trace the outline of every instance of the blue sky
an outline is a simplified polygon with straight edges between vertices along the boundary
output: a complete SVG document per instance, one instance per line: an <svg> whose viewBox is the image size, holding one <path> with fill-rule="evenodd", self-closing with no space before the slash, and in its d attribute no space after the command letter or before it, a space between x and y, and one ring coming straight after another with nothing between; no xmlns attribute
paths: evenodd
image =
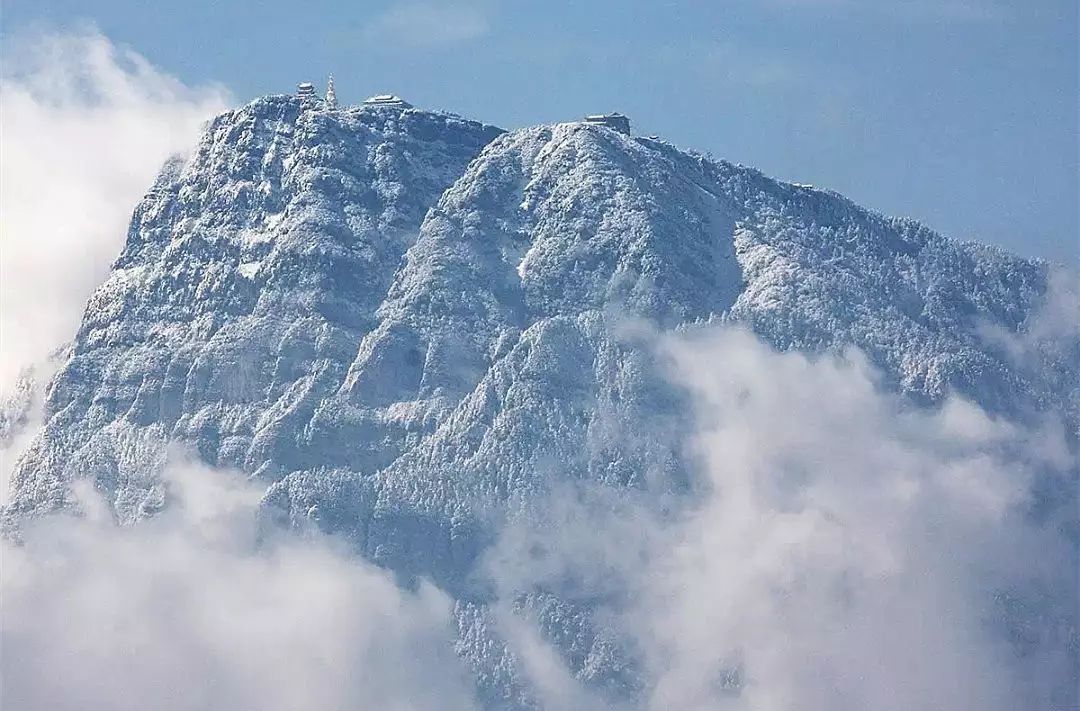
<svg viewBox="0 0 1080 711"><path fill-rule="evenodd" d="M249 0L5 0L2 30L6 40L34 29L78 28L88 23L188 83L222 82L240 101L264 93L291 91L298 80L319 81L333 70L342 101L359 101L369 94L393 91L421 106L445 109L507 127L577 118L588 111L621 110L633 119L636 132L660 134L676 143L759 168L781 178L832 188L882 212L915 217L953 237L981 239L1025 254L1075 262L1078 248L1078 16L1076 0L773 0L528 2L471 0L370 2Z"/></svg>

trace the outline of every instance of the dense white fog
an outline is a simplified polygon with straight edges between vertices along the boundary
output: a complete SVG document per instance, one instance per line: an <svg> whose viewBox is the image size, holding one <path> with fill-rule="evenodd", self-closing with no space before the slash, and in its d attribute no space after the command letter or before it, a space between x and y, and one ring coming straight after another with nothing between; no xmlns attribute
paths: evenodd
<svg viewBox="0 0 1080 711"><path fill-rule="evenodd" d="M201 124L225 107L230 99L222 86L188 87L155 67L132 50L116 46L94 29L74 34L57 33L22 35L10 39L5 49L0 127L3 138L3 159L0 163L0 231L3 253L0 263L0 330L4 342L0 358L0 381L6 388L22 368L42 365L53 350L72 339L88 295L105 277L123 242L132 210L170 154L183 152L196 140Z"/></svg>
<svg viewBox="0 0 1080 711"><path fill-rule="evenodd" d="M697 503L664 513L646 491L632 495L598 486L558 489L535 517L515 520L484 558L483 574L495 582L495 624L550 709L596 709L600 696L576 680L558 653L512 605L518 592L564 586L572 597L601 599L599 618L643 663L650 685L646 705L656 709L771 709L1051 708L1050 693L1069 677L1068 629L1055 629L1054 615L1068 610L1074 555L1052 521L1037 523L1026 513L1033 476L1065 476L1073 465L1055 422L1029 431L991 418L969 403L954 399L935 412L915 410L881 391L858 353L812 361L801 355L775 353L739 329L710 327L656 340L674 379L692 393L697 427L690 440L701 467ZM230 473L187 463L172 466L167 478L171 502L160 515L133 527L117 527L92 491L84 493L82 518L46 518L26 528L22 547L4 546L4 693L26 709L141 708L148 698L159 708L473 708L465 670L454 654L450 599L428 582L405 592L386 574L320 537L259 529L256 504L262 490ZM1041 642L1025 657L1017 654L1001 595L1041 595Z"/></svg>
<svg viewBox="0 0 1080 711"><path fill-rule="evenodd" d="M94 490L81 491L84 516L47 518L25 528L23 546L3 545L3 671L5 704L22 709L201 709L254 708L271 711L309 708L472 709L471 690L453 650L449 598L427 584L410 593L399 589L389 575L336 548L330 540L259 531L255 512L261 491L233 472L210 470L192 463L177 463L167 473L171 504L162 514L135 527L117 527Z"/></svg>
<svg viewBox="0 0 1080 711"><path fill-rule="evenodd" d="M617 599L607 619L639 649L655 682L648 705L657 709L772 709L1052 708L1051 695L1071 674L1066 620L1047 623L1054 613L1069 613L1075 584L1075 551L1060 534L1061 519L1035 523L1027 513L1034 476L1067 477L1075 466L1058 422L1027 430L990 417L972 404L954 398L937 411L916 410L879 390L875 374L858 352L813 361L800 354L778 354L739 329L710 327L658 340L676 380L692 393L698 425L690 441L701 465L701 499L677 515L660 515L648 495L631 502L612 490L570 488L542 507L538 522L511 530L489 558L490 569L504 591L574 581L573 589ZM1044 596L1054 598L1042 612L1046 646L1022 660L1011 643L1002 594Z"/></svg>

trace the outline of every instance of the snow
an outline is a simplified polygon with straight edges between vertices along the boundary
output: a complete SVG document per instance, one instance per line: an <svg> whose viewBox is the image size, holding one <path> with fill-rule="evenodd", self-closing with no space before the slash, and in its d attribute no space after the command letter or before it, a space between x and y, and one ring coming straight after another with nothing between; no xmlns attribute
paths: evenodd
<svg viewBox="0 0 1080 711"><path fill-rule="evenodd" d="M621 336L627 318L671 328L721 318L744 323L777 349L819 352L857 346L887 375L889 387L924 405L958 391L989 411L1019 418L1076 401L1077 364L1061 357L1046 371L1018 366L987 330L1018 333L1048 293L1049 265L946 239L915 222L885 218L826 191L774 181L751 169L574 122L508 132L446 114L361 107L304 110L296 97L265 97L213 120L189 161L137 206L129 238L112 274L90 300L70 357L48 389L48 424L17 465L8 521L65 506L72 481L86 477L107 493L119 520L136 521L161 499L157 472L170 442L191 446L208 464L240 468L267 482L267 502L298 522L317 509L321 525L347 537L365 556L406 575L424 574L455 595L462 649L494 695L509 695L516 684L485 629L485 607L467 594L466 574L487 541L486 524L501 506L526 506L559 481L573 478L629 486L649 471L677 481L686 462L676 417L664 417L678 397L659 381L651 354ZM527 603L551 612L592 645L603 645L581 612L539 597ZM642 445L615 453L605 447L604 433L614 427ZM616 675L617 662L596 653L589 673Z"/></svg>

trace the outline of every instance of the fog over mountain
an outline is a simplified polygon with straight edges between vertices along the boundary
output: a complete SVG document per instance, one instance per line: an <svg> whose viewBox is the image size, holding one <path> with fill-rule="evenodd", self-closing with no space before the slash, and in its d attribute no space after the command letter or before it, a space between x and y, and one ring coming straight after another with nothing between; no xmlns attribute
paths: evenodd
<svg viewBox="0 0 1080 711"><path fill-rule="evenodd" d="M55 361L56 374L6 389L0 432L14 454L4 521L4 696L31 709L97 708L706 709L1071 709L1079 707L1077 437L1080 432L1080 288L1071 269L944 237L916 222L879 215L827 190L775 181L755 170L583 120L507 131L453 114L393 104L347 106L277 94L217 115L190 151L168 160L134 211L123 246Z"/></svg>

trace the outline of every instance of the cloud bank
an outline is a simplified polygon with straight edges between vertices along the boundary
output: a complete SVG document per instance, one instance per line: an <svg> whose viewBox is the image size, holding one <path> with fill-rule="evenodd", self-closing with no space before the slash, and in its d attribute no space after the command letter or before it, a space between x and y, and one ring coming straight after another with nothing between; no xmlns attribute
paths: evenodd
<svg viewBox="0 0 1080 711"><path fill-rule="evenodd" d="M712 327L660 338L658 346L670 365L672 378L690 393L697 422L689 442L700 476L674 515L656 492L627 493L586 487L559 490L528 519L515 522L489 556L487 568L502 594L560 589L570 598L598 605L598 614L646 679L639 703L648 709L695 709L839 711L966 708L994 711L1071 708L1077 702L1076 543L1061 533L1076 520L1066 501L1051 514L1035 515L1031 491L1038 481L1073 482L1077 465L1059 421L1027 429L992 418L972 404L954 398L937 411L916 410L879 389L875 374L858 353L813 360L799 354L778 354L739 329ZM562 678L575 679L567 665Z"/></svg>
<svg viewBox="0 0 1080 711"><path fill-rule="evenodd" d="M22 548L3 543L2 591L3 595L2 664L5 707L42 711L89 709L260 709L266 711L361 708L405 710L473 708L472 693L453 650L449 598L427 584L410 593L399 589L389 575L335 548L331 540L262 530L255 512L261 491L236 475L188 464L174 466L165 474L171 500L162 514L135 527L116 527L93 492L83 492L84 517L53 517L25 528Z"/></svg>
<svg viewBox="0 0 1080 711"><path fill-rule="evenodd" d="M1060 427L1052 423L1031 432L991 418L971 404L953 399L936 412L910 410L878 390L871 369L856 355L813 362L798 354L777 355L741 332L708 331L667 344L677 377L695 396L699 428L693 439L712 492L679 527L647 584L648 640L663 668L654 696L659 708L711 708L718 661L737 670L740 693L732 708L771 709L1051 708L1051 690L1069 680L1065 640L1059 640L1057 663L1033 667L1018 654L1002 621L1001 597L1051 589L1059 594L1057 614L1068 615L1075 584L1071 550L1052 522L1036 522L1029 514L1031 488L1039 476L1067 476L1074 466Z"/></svg>
<svg viewBox="0 0 1080 711"><path fill-rule="evenodd" d="M189 87L160 70L132 50L116 46L93 29L74 34L53 33L16 36L5 41L0 98L4 108L0 116L0 206L0 387L8 388L20 369L44 363L51 351L73 336L89 293L100 283L123 243L132 209L168 156L186 150L196 138L201 123L229 104L227 92L219 86Z"/></svg>
<svg viewBox="0 0 1080 711"><path fill-rule="evenodd" d="M629 490L582 482L558 488L507 524L477 573L492 584L491 621L523 680L547 709L898 711L916 708L1049 711L1075 705L1077 676L1076 543L1061 533L1076 520L1069 506L1039 510L1031 493L1040 481L1068 486L1077 464L1060 421L1024 427L992 418L970 403L953 399L935 411L914 408L879 388L876 374L858 353L818 358L776 353L739 328L711 326L656 338L655 347L673 382L687 392L695 417L686 441L697 474L685 491ZM41 520L24 530L24 546L3 549L3 671L6 700L26 709L141 708L152 698L155 708L314 708L479 709L462 660L457 659L450 598L428 582L403 591L390 576L317 536L268 529L256 511L261 491L229 474L186 463L167 474L168 502L156 518L119 528L92 494L84 495L85 517ZM590 671L571 659L521 600L532 593L557 596L589 613L638 683L615 694L588 684Z"/></svg>

